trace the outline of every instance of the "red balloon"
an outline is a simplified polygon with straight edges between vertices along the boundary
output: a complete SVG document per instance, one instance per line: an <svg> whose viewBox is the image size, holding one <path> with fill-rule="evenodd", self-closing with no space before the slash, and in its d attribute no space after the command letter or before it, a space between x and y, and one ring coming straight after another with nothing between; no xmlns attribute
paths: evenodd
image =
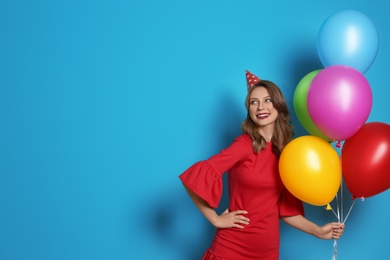
<svg viewBox="0 0 390 260"><path fill-rule="evenodd" d="M350 191L354 198L366 198L382 192L390 188L390 125L379 122L370 122L372 123L367 123L360 128L359 131L350 138L346 140L342 148L341 153L342 168L344 179L349 191Z"/></svg>

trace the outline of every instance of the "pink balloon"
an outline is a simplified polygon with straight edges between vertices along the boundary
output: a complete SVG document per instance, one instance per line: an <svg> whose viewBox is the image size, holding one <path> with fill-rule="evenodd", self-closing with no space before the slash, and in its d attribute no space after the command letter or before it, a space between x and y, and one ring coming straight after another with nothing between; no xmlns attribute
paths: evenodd
<svg viewBox="0 0 390 260"><path fill-rule="evenodd" d="M307 103L309 114L314 123L325 135L333 140L346 140L355 134L365 123L370 113L372 105L372 94L370 86L364 75L354 68L342 65L334 65L326 68L319 72L314 78L308 90Z"/></svg>

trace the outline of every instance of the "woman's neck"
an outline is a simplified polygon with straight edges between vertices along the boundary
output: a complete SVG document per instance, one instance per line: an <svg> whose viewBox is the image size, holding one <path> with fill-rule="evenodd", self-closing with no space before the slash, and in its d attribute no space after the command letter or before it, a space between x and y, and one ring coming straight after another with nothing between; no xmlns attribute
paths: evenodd
<svg viewBox="0 0 390 260"><path fill-rule="evenodd" d="M262 127L258 129L259 134L267 141L265 142L271 142L273 134L273 129L274 131L273 127Z"/></svg>

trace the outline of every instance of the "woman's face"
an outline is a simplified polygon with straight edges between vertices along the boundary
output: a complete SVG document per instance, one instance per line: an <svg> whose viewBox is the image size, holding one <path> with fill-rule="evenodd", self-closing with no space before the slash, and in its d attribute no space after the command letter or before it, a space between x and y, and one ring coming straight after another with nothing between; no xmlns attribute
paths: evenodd
<svg viewBox="0 0 390 260"><path fill-rule="evenodd" d="M259 127L274 127L274 124L278 116L278 111L274 108L273 103L268 91L265 87L256 87L250 95L249 102L249 114L254 123Z"/></svg>

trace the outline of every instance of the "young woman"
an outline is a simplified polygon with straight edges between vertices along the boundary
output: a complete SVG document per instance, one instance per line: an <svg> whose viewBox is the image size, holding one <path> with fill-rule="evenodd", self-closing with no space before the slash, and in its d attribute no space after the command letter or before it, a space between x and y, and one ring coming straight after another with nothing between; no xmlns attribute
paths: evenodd
<svg viewBox="0 0 390 260"><path fill-rule="evenodd" d="M242 124L243 134L237 137L230 146L205 161L197 162L179 176L193 202L201 212L217 229L212 245L204 254L202 259L226 260L230 259L277 260L279 256L279 218L293 227L321 239L337 239L343 234L344 225L337 223L329 223L323 226L319 226L305 218L302 202L297 199L287 191L280 178L278 168L278 159L282 150L291 139L293 134L286 102L279 88L272 82L260 79L247 71L248 94L246 99L247 117ZM228 171L229 199L229 208L219 216L215 210L218 206L222 193L222 175Z"/></svg>

